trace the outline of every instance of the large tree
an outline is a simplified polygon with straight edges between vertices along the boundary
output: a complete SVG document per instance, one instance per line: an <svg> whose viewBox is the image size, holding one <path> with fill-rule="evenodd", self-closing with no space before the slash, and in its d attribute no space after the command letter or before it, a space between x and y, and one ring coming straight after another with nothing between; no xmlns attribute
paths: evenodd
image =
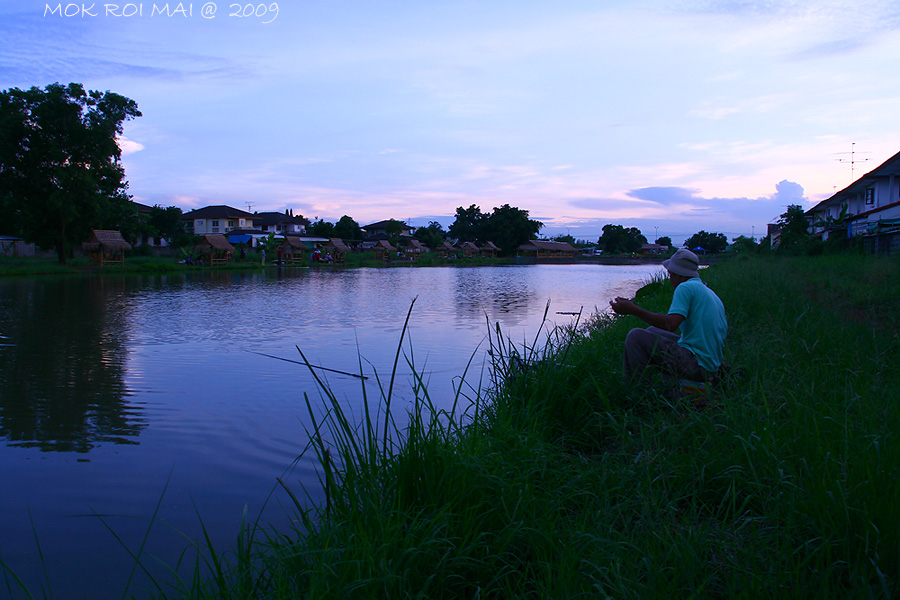
<svg viewBox="0 0 900 600"><path fill-rule="evenodd" d="M418 227L413 235L418 240L430 248L434 249L441 245L445 238L446 234L441 224L435 221L430 221L427 227Z"/></svg>
<svg viewBox="0 0 900 600"><path fill-rule="evenodd" d="M334 232L335 236L344 240L362 240L362 231L358 223L348 215L343 215L334 226Z"/></svg>
<svg viewBox="0 0 900 600"><path fill-rule="evenodd" d="M448 230L449 236L455 239L459 242L464 242L468 241L475 242L481 239L484 226L488 216L481 212L481 208L473 204L467 208L457 207L455 215L455 220L450 226Z"/></svg>
<svg viewBox="0 0 900 600"><path fill-rule="evenodd" d="M790 251L809 237L809 221L806 216L803 207L799 205L789 205L784 213L781 214L777 223L781 226L780 239L778 249L785 251Z"/></svg>
<svg viewBox="0 0 900 600"><path fill-rule="evenodd" d="M702 230L689 237L684 243L684 247L693 250L697 248L702 248L703 252L711 254L717 254L725 251L728 245L727 237L721 233L712 233Z"/></svg>
<svg viewBox="0 0 900 600"><path fill-rule="evenodd" d="M536 237L539 230L543 227L543 223L529 218L529 211L505 204L500 207L495 207L489 217L483 235L482 242L491 241L501 248L504 253L510 253L514 251L522 244Z"/></svg>
<svg viewBox="0 0 900 600"><path fill-rule="evenodd" d="M647 240L638 229L634 227L626 228L622 225L608 224L602 228L602 234L598 240L598 245L602 248L604 252L612 254L623 253L632 253L637 251Z"/></svg>
<svg viewBox="0 0 900 600"><path fill-rule="evenodd" d="M449 229L448 234L460 242L470 241L478 243L493 242L506 253L510 253L523 243L534 238L543 226L541 222L529 218L528 211L505 204L499 207L495 207L490 214L482 213L481 208L473 204L467 210L459 206L456 210L456 219Z"/></svg>
<svg viewBox="0 0 900 600"><path fill-rule="evenodd" d="M81 84L72 83L66 86L55 82L42 89L35 87L25 90L14 88L0 92L0 209L6 221L17 234L44 247L55 247L60 262L65 264L69 246L86 240L91 228L117 228L130 211L124 170L120 162L121 151L116 138L123 132L123 122L141 115L135 102L123 96L110 92L86 91Z"/></svg>

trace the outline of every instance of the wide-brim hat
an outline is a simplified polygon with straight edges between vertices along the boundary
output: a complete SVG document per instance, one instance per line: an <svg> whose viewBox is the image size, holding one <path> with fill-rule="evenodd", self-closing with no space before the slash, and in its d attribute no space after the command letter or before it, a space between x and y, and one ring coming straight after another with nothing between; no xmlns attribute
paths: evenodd
<svg viewBox="0 0 900 600"><path fill-rule="evenodd" d="M686 249L679 249L668 259L661 264L671 273L686 277L698 277L699 260L696 254Z"/></svg>

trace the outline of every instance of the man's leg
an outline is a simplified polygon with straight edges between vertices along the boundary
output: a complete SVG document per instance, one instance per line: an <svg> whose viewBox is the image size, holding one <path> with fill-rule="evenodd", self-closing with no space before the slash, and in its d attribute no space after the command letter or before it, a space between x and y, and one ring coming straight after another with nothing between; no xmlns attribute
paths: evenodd
<svg viewBox="0 0 900 600"><path fill-rule="evenodd" d="M673 345L677 348L678 335L656 327L649 327L645 329L641 328L632 329L626 337L624 355L624 375L626 379L640 378L648 364L658 364L654 357L660 353L666 353L671 350Z"/></svg>

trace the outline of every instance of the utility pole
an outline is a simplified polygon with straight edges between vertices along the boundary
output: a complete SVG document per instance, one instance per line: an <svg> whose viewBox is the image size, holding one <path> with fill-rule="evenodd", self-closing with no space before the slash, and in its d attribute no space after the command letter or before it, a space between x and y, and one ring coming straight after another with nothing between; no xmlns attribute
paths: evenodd
<svg viewBox="0 0 900 600"><path fill-rule="evenodd" d="M658 226L654 226L655 233L654 242L656 244L659 238L658 235Z"/></svg>

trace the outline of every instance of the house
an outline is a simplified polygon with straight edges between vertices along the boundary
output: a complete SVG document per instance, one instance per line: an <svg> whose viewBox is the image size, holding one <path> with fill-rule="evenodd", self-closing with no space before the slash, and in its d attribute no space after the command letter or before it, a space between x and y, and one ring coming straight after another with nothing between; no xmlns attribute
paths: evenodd
<svg viewBox="0 0 900 600"><path fill-rule="evenodd" d="M395 220L384 220L361 227L361 228L366 234L367 239L375 236L382 235L387 236L389 224L399 222ZM414 230L415 229L401 222L402 227L400 233L400 237L411 237Z"/></svg>
<svg viewBox="0 0 900 600"><path fill-rule="evenodd" d="M83 250L88 253L89 261L90 264L96 264L102 267L106 264L115 264L124 265L124 250L131 250L131 245L126 242L119 231L111 230L92 230L90 239L82 244Z"/></svg>
<svg viewBox="0 0 900 600"><path fill-rule="evenodd" d="M900 192L900 153L897 153L882 164L806 212L806 217L811 221L811 233L825 239L839 231L849 237L871 238L866 243L876 250L888 250L900 247Z"/></svg>
<svg viewBox="0 0 900 600"><path fill-rule="evenodd" d="M330 254L334 262L338 262L339 263L344 262L345 256L352 251L340 238L331 238L328 243L324 245L323 249L326 253L326 255Z"/></svg>
<svg viewBox="0 0 900 600"><path fill-rule="evenodd" d="M278 258L288 264L294 264L301 263L305 252L313 249L310 245L305 243L297 236L285 236L283 241L277 248Z"/></svg>
<svg viewBox="0 0 900 600"><path fill-rule="evenodd" d="M575 257L577 253L577 249L567 242L562 242L543 240L531 240L518 247L518 251L526 255L532 255L536 258L571 258Z"/></svg>
<svg viewBox="0 0 900 600"><path fill-rule="evenodd" d="M266 234L271 233L278 235L296 235L305 234L309 221L301 216L294 217L291 210L286 213L272 212L262 212L254 213L254 218L255 226L261 231Z"/></svg>
<svg viewBox="0 0 900 600"><path fill-rule="evenodd" d="M218 234L224 234L237 229L252 230L256 229L255 222L259 220L259 216L224 205L214 205L194 210L184 214L182 218L187 232L197 235Z"/></svg>

